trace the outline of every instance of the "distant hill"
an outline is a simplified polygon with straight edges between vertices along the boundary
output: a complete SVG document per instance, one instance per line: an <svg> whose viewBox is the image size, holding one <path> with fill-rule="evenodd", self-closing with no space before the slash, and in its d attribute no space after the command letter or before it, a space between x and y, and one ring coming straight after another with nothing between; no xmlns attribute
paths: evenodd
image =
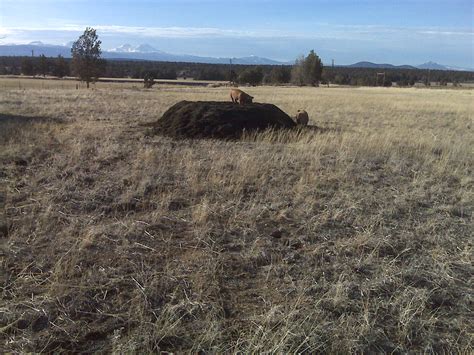
<svg viewBox="0 0 474 355"><path fill-rule="evenodd" d="M370 68L391 69L416 69L418 68L413 66L407 65L403 65L397 66L390 64L379 64L366 61L361 61L363 62L359 62L349 65L347 65L347 67L358 68Z"/></svg>
<svg viewBox="0 0 474 355"><path fill-rule="evenodd" d="M440 70L449 70L448 67L439 64L431 61L424 63L417 66L419 69L423 69Z"/></svg>
<svg viewBox="0 0 474 355"><path fill-rule="evenodd" d="M66 46L54 45L43 44L42 42L32 42L29 44L22 44L16 45L14 44L0 45L0 56L38 56L42 54L48 57L55 57L59 55L66 57L71 57L71 48Z"/></svg>
<svg viewBox="0 0 474 355"><path fill-rule="evenodd" d="M474 69L472 68L465 68L461 67L453 66L442 65L431 61L416 66L420 69L443 70L447 70L462 71L474 71Z"/></svg>
<svg viewBox="0 0 474 355"><path fill-rule="evenodd" d="M361 61L347 66L345 67L360 68L365 68L388 69L424 69L437 70L468 71L474 71L474 69L457 67L455 66L447 66L443 65L430 61L416 66L406 65L400 65L398 66L390 64L379 64L366 61Z"/></svg>

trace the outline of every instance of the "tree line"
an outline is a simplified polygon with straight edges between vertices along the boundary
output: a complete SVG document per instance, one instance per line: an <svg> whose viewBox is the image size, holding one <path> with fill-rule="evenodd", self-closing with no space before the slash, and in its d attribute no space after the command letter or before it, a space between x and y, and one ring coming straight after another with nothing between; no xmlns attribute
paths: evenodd
<svg viewBox="0 0 474 355"><path fill-rule="evenodd" d="M308 85L301 81L301 76L292 76L293 66L289 65L233 65L231 70L228 65L221 64L184 63L117 60L106 60L100 77L144 79L147 74L152 73L155 79L165 79L192 78L196 80L223 81L233 81L240 84L260 85L265 84L285 84ZM410 86L420 83L436 82L440 84L474 82L474 72L394 68L386 69L360 68L323 66L320 83L324 85L328 83L343 85L362 86L368 86L383 85L380 78L377 83L376 73L385 72L385 85L389 86L395 83L399 86ZM72 75L71 68L72 59L59 56L55 58L41 56L37 57L0 57L0 75L54 76L60 78Z"/></svg>
<svg viewBox="0 0 474 355"><path fill-rule="evenodd" d="M101 42L93 28L87 28L73 45L71 49L71 59L59 56L55 58L49 58L42 55L38 57L0 57L0 75L54 76L60 78L67 76L74 76L88 84L99 77L144 79L145 87L151 87L156 79L166 79L191 78L196 80L219 81L228 81L240 84L257 85L266 84L270 85L281 84L307 85L316 86L322 84L333 84L359 86L390 86L394 83L399 86L412 86L419 82L429 85L433 82L443 85L474 81L474 72L392 68L388 69L372 68L358 68L334 66L323 66L321 60L314 50L310 51L308 55L297 58L294 65L241 65L165 62L134 60L101 60ZM380 72L384 73L380 81Z"/></svg>

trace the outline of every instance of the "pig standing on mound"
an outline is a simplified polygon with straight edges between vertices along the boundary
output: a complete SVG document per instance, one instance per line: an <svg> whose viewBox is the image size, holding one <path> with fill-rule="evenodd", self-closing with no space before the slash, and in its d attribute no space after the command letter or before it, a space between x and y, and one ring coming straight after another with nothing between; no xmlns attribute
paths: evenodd
<svg viewBox="0 0 474 355"><path fill-rule="evenodd" d="M309 119L308 113L304 110L298 110L296 115L294 119L295 119L295 122L299 125L308 125Z"/></svg>
<svg viewBox="0 0 474 355"><path fill-rule="evenodd" d="M251 96L239 89L231 89L230 94L231 99L233 103L238 103L241 105L247 104L248 103L252 103L253 97Z"/></svg>

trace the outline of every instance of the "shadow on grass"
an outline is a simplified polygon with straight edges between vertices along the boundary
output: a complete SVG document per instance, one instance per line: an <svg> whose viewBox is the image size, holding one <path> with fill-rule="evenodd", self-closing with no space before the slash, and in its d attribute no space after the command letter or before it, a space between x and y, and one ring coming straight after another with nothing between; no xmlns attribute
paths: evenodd
<svg viewBox="0 0 474 355"><path fill-rule="evenodd" d="M57 118L46 117L40 116L25 116L6 114L0 113L0 125L9 124L19 124L42 123L64 123L64 120Z"/></svg>
<svg viewBox="0 0 474 355"><path fill-rule="evenodd" d="M171 136L152 128L155 126L155 122L141 123L138 127L145 127L147 128L144 133L146 137L152 137L157 135L162 136L166 136L171 139L179 141L184 140L213 140L232 141L236 142L243 141L255 141L261 139L265 140L265 136L270 141L282 143L290 143L298 140L305 136L314 136L321 134L335 132L339 133L348 130L341 127L322 127L314 125L302 126L297 126L290 128L272 128L272 127L262 130L258 130L242 131L240 136L230 138L214 137L191 137Z"/></svg>
<svg viewBox="0 0 474 355"><path fill-rule="evenodd" d="M292 129L296 130L300 130L302 132L325 133L330 132L340 132L344 130L340 127L324 127L313 125L308 125L306 126L297 126Z"/></svg>

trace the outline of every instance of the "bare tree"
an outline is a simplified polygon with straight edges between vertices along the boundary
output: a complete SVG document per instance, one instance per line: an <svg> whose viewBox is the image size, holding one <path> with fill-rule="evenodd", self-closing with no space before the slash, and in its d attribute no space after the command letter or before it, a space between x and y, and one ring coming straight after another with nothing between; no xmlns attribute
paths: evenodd
<svg viewBox="0 0 474 355"><path fill-rule="evenodd" d="M291 81L292 83L300 86L304 85L304 75L303 68L305 59L303 55L301 55L301 56L297 58L291 72Z"/></svg>

